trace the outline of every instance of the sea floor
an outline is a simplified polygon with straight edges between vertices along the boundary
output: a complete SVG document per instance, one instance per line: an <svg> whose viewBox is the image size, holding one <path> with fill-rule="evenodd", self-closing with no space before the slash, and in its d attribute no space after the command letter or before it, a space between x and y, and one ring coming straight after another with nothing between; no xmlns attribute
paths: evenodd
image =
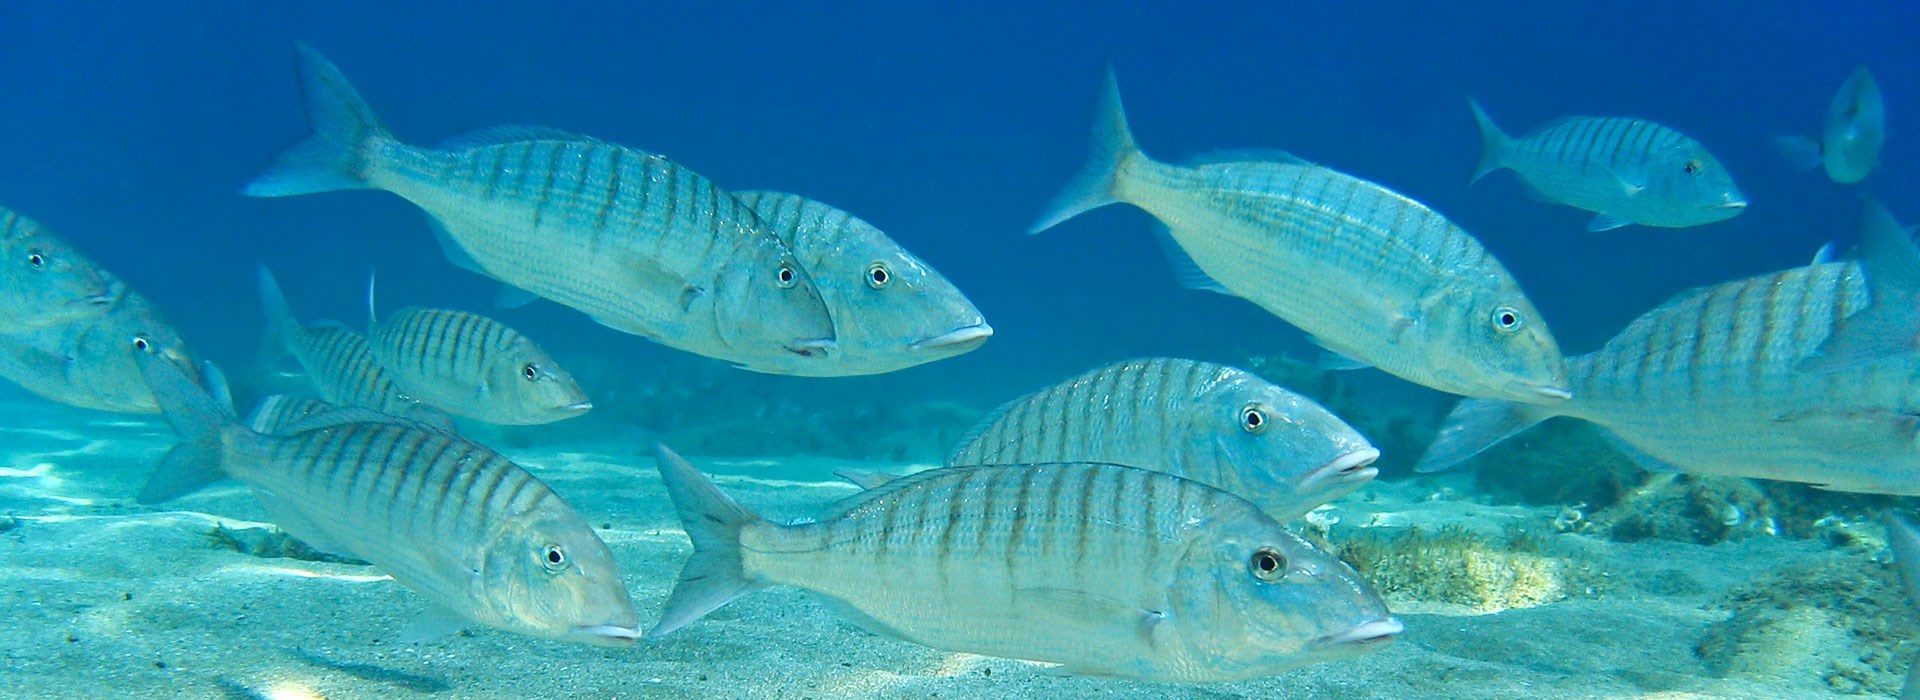
<svg viewBox="0 0 1920 700"><path fill-rule="evenodd" d="M1711 602L1775 570L1832 555L1825 543L1769 537L1705 546L1664 542L1621 544L1577 534L1552 535L1590 554L1604 586L1542 605L1483 614L1452 605L1389 597L1408 631L1381 652L1247 683L1178 686L1059 675L1036 664L936 651L872 635L837 620L800 590L778 589L750 594L677 633L622 650L533 639L481 628L423 644L395 641L424 601L369 567L249 553L278 541L244 488L228 484L158 509L134 505L130 497L173 436L158 422L34 403L0 405L0 696L27 698L834 698L1579 698L1812 698L1836 695L1833 671L1847 647L1812 636L1736 673L1716 674L1696 651L1725 613ZM649 461L647 444L574 444L508 451L589 517L616 555L645 621L656 616L689 547ZM1485 505L1457 495L1458 484L1418 480L1377 484L1317 515L1335 542L1366 529L1459 526L1470 532L1551 523L1556 509ZM693 459L739 500L773 519L802 516L855 490L830 476L836 468L892 469L910 466L813 460L718 461ZM1887 673L1853 692L1887 691L1899 682Z"/></svg>

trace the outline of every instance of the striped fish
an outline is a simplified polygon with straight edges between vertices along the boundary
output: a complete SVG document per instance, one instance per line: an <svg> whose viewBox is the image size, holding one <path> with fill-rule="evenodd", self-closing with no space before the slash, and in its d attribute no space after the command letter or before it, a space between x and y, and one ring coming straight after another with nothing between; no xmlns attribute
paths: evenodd
<svg viewBox="0 0 1920 700"><path fill-rule="evenodd" d="M108 275L107 279L121 290L111 307L96 315L24 332L0 335L0 376L41 397L71 405L103 411L149 414L160 412L134 358L140 352L151 352L174 363L207 390L220 395L228 391L218 372L206 372L174 327L163 318L149 300Z"/></svg>
<svg viewBox="0 0 1920 700"><path fill-rule="evenodd" d="M807 271L750 210L708 179L658 155L546 128L508 127L478 131L433 148L412 147L393 138L337 68L308 46L300 46L299 63L313 135L290 148L244 191L251 196L284 196L345 189L383 189L408 199L432 215L449 256L459 265L584 312L605 326L752 369L773 372L795 357L824 358L834 349L833 324Z"/></svg>
<svg viewBox="0 0 1920 700"><path fill-rule="evenodd" d="M452 629L470 622L544 638L608 645L628 644L638 638L638 620L609 550L573 509L534 476L488 448L441 431L425 430L360 407L314 415L276 435L261 434L239 423L231 411L194 386L174 365L140 354L142 370L182 442L168 453L137 498L142 503L162 503L227 477L248 483L279 526L316 549L370 562L431 601Z"/></svg>
<svg viewBox="0 0 1920 700"><path fill-rule="evenodd" d="M1869 285L1858 263L1822 263L1689 291L1642 316L1595 353L1572 358L1574 399L1548 408L1472 399L1458 404L1417 468L1422 472L1445 469L1548 417L1569 416L1592 422L1610 431L1628 454L1650 469L1801 482L1841 491L1920 496L1920 442L1916 441L1916 415L1920 413L1920 354L1911 351L1828 371L1809 371L1804 367L1841 321L1868 309ZM1906 235L1877 205L1869 205L1869 226L1889 229L1868 235Z"/></svg>
<svg viewBox="0 0 1920 700"><path fill-rule="evenodd" d="M770 231L779 236L811 273L833 319L838 353L824 361L794 356L781 373L810 376L849 376L885 373L962 354L983 345L993 332L977 308L945 277L870 224L846 212L817 201L786 193L752 191L735 193L735 197L755 211Z"/></svg>
<svg viewBox="0 0 1920 700"><path fill-rule="evenodd" d="M422 403L401 390L377 360L366 338L336 322L325 321L309 325L302 324L293 313L271 272L263 265L258 271L261 301L268 323L265 345L269 354L280 351L293 355L305 371L310 384L323 400L339 406L357 406L447 429L452 429L452 419L440 410Z"/></svg>
<svg viewBox="0 0 1920 700"><path fill-rule="evenodd" d="M1570 117L1550 122L1517 139L1506 135L1474 100L1469 101L1482 138L1483 150L1472 181L1503 168L1512 169L1539 198L1596 213L1587 230L1602 231L1633 224L1673 228L1696 226L1729 219L1743 211L1747 203L1728 171L1703 145L1671 128L1645 120L1628 118Z"/></svg>
<svg viewBox="0 0 1920 700"><path fill-rule="evenodd" d="M20 332L103 314L117 297L119 290L95 264L40 223L0 207L0 332Z"/></svg>
<svg viewBox="0 0 1920 700"><path fill-rule="evenodd" d="M1803 169L1823 168L1828 177L1835 182L1845 184L1859 183L1878 165L1880 151L1885 139L1885 116L1883 99L1876 82L1865 66L1861 66L1844 82L1831 101L1820 140L1816 141L1803 135L1780 138L1779 146L1788 159Z"/></svg>
<svg viewBox="0 0 1920 700"><path fill-rule="evenodd" d="M402 392L426 404L458 416L502 425L531 425L548 423L580 415L593 408L582 390L565 369L532 340L497 320L465 311L408 307L382 321L375 312L372 288L370 284L368 340L374 359Z"/></svg>
<svg viewBox="0 0 1920 700"><path fill-rule="evenodd" d="M835 610L876 633L940 649L1062 664L1070 672L1162 681L1214 681L1253 678L1377 648L1402 630L1378 596L1345 564L1286 530L1252 504L1225 492L1167 474L1112 465L1080 464L942 468L903 477L843 501L811 523L788 526L767 522L734 502L679 456L660 446L656 463L695 548L651 636L663 635L694 621L740 594L769 585L795 585L816 593Z"/></svg>
<svg viewBox="0 0 1920 700"><path fill-rule="evenodd" d="M1362 435L1315 402L1237 368L1184 359L1142 359L1109 364L1005 404L978 422L958 443L946 461L950 465L1023 464L1054 462L1105 462L1153 470L1202 482L1250 500L1276 519L1286 521L1365 485L1378 473L1370 465L1380 454Z"/></svg>
<svg viewBox="0 0 1920 700"><path fill-rule="evenodd" d="M1177 166L1151 160L1136 147L1121 108L1117 85L1109 72L1090 163L1060 194L1032 232L1037 233L1090 209L1122 201L1144 209L1170 227L1169 249L1190 285L1243 297L1312 335L1320 345L1413 382L1451 393L1545 403L1567 398L1566 364L1546 325L1511 276L1469 234L1427 207L1375 184L1330 169L1282 157Z"/></svg>

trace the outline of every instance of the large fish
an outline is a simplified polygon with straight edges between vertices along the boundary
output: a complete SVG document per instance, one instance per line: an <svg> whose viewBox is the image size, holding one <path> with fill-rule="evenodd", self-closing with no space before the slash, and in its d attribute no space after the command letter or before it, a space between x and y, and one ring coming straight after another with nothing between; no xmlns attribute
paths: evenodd
<svg viewBox="0 0 1920 700"><path fill-rule="evenodd" d="M1138 150L1128 129L1113 76L1109 72L1089 165L1066 187L1032 231L1040 232L1090 209L1124 201L1148 211L1169 227L1176 264L1197 268L1183 274L1191 285L1244 297L1312 335L1320 345L1416 383L1456 394L1549 403L1567 398L1566 365L1547 326L1512 277L1472 236L1429 208L1375 184L1323 167L1281 157L1179 166L1154 161Z"/></svg>
<svg viewBox="0 0 1920 700"><path fill-rule="evenodd" d="M26 331L101 314L116 300L120 290L94 263L38 222L0 207L0 301L0 332Z"/></svg>
<svg viewBox="0 0 1920 700"><path fill-rule="evenodd" d="M637 617L609 550L572 508L533 475L481 444L354 407L312 416L276 435L261 434L239 423L232 411L195 387L174 365L140 354L142 369L181 443L167 453L137 499L142 503L162 503L231 477L250 485L277 525L318 550L368 561L432 602L434 625L447 632L471 622L543 638L607 645L627 645L639 637Z"/></svg>
<svg viewBox="0 0 1920 700"><path fill-rule="evenodd" d="M1920 611L1920 531L1916 531L1913 525L1899 516L1889 512L1885 516L1890 546L1895 556L1897 566L1909 604L1915 611ZM1910 663L1910 669L1900 695L1901 700L1920 700L1920 660Z"/></svg>
<svg viewBox="0 0 1920 700"><path fill-rule="evenodd" d="M1455 408L1417 468L1429 472L1449 467L1548 417L1572 416L1608 429L1628 454L1650 469L1803 482L1841 491L1920 496L1920 442L1915 415L1920 415L1920 353L1903 352L1811 372L1806 365L1845 319L1866 313L1873 263L1821 263L1685 292L1639 318L1597 352L1572 358L1574 399L1550 407L1468 398ZM1870 251L1888 236L1905 240L1906 234L1879 205L1869 202L1864 235Z"/></svg>
<svg viewBox="0 0 1920 700"><path fill-rule="evenodd" d="M244 191L252 196L284 196L345 189L382 189L408 199L432 215L450 258L462 266L587 313L602 325L756 370L785 365L792 357L825 358L834 348L833 323L807 271L747 207L707 179L663 157L585 137L537 127L505 127L474 132L431 149L404 144L391 135L337 68L308 46L300 46L299 65L313 134L286 151Z"/></svg>
<svg viewBox="0 0 1920 700"><path fill-rule="evenodd" d="M1498 169L1512 169L1539 198L1597 213L1586 229L1599 232L1633 224L1673 228L1697 226L1730 219L1748 205L1729 172L1702 144L1671 128L1647 120L1615 117L1569 117L1552 121L1519 138L1510 137L1497 126L1476 101L1469 101L1481 135L1483 151L1472 178L1473 182Z"/></svg>
<svg viewBox="0 0 1920 700"><path fill-rule="evenodd" d="M949 465L1028 464L1050 462L1104 462L1154 470L1202 482L1250 500L1278 520L1286 521L1365 485L1378 473L1371 465L1380 452L1355 430L1315 402L1237 368L1183 359L1145 359L1113 363L1012 401L986 416L958 443L946 461Z"/></svg>
<svg viewBox="0 0 1920 700"><path fill-rule="evenodd" d="M114 412L152 414L160 410L134 359L141 352L150 352L174 363L207 390L222 396L228 391L222 376L197 360L175 328L167 322L144 296L124 287L115 302L103 313L21 333L0 334L0 375L39 396L69 405Z"/></svg>
<svg viewBox="0 0 1920 700"><path fill-rule="evenodd" d="M264 343L269 355L277 349L293 356L305 371L310 384L323 400L341 406L357 406L447 429L452 429L452 419L447 414L406 394L379 363L365 337L336 322L323 321L308 325L301 323L294 314L270 271L262 265L258 271L261 303L267 319L268 330Z"/></svg>
<svg viewBox="0 0 1920 700"><path fill-rule="evenodd" d="M657 452L657 466L695 548L650 637L670 633L748 591L772 585L795 585L816 593L836 611L876 633L940 649L1063 664L1071 672L1164 681L1222 681L1258 677L1378 648L1403 629L1378 596L1348 566L1293 534L1243 499L1184 478L1113 465L1083 464L942 468L900 478L836 504L813 523L774 525L735 503L689 464L662 446Z"/></svg>
<svg viewBox="0 0 1920 700"><path fill-rule="evenodd" d="M786 193L751 191L734 193L740 201L753 209L769 229L786 243L809 272L833 318L838 352L824 360L793 356L779 373L809 376L849 376L886 373L968 352L984 344L993 332L977 308L945 277L867 222L821 202Z"/></svg>
<svg viewBox="0 0 1920 700"><path fill-rule="evenodd" d="M1874 79L1862 65L1850 75L1831 100L1819 142L1805 136L1791 136L1780 139L1778 146L1791 162L1804 169L1821 167L1833 182L1848 184L1860 182L1878 165L1880 151L1885 139L1885 112L1881 93Z"/></svg>
<svg viewBox="0 0 1920 700"><path fill-rule="evenodd" d="M507 426L542 424L579 416L593 406L571 375L541 347L514 329L494 319L461 310L407 307L382 320L377 314L370 283L368 343L375 360L400 391L414 399L454 415Z"/></svg>

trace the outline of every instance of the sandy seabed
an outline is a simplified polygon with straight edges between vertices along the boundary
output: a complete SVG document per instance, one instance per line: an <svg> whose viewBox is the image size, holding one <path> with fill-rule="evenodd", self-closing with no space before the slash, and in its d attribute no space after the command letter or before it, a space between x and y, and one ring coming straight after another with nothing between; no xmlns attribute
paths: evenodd
<svg viewBox="0 0 1920 700"><path fill-rule="evenodd" d="M134 505L131 497L173 437L159 421L101 414L22 400L0 404L0 698L836 698L1660 698L1813 698L1834 695L1822 676L1836 651L1811 638L1762 675L1716 676L1695 652L1710 626L1728 616L1708 604L1731 588L1825 551L1818 543L1764 537L1711 546L1664 543L1622 544L1568 534L1596 552L1610 592L1489 614L1390 598L1408 628L1403 638L1378 653L1240 684L1172 685L1059 675L1038 664L947 653L875 636L836 619L802 591L782 588L750 594L675 634L619 650L551 642L480 628L418 645L395 640L425 601L369 567L246 553L212 536L217 526L241 543L267 540L274 531L244 488L230 482L159 509ZM580 444L509 451L572 503L599 531L618 559L644 621L655 618L689 549L643 444ZM1355 528L1457 525L1487 529L1555 517L1550 509L1492 506L1435 494L1436 481L1378 483L1334 505L1334 540ZM801 460L695 460L741 502L775 520L803 516L855 490L830 476L834 468L899 469L910 465Z"/></svg>

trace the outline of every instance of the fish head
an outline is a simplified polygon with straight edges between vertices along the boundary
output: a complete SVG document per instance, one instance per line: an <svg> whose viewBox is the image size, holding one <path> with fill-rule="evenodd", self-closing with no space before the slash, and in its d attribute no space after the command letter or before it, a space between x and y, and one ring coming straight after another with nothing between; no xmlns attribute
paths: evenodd
<svg viewBox="0 0 1920 700"><path fill-rule="evenodd" d="M1318 662L1358 655L1382 648L1402 630L1374 589L1349 566L1249 506L1246 513L1221 519L1187 554L1181 565L1181 581L1174 587L1173 618L1182 626L1178 633L1192 658L1223 680L1266 676Z"/></svg>
<svg viewBox="0 0 1920 700"><path fill-rule="evenodd" d="M1661 201L1658 205L1672 218L1662 224L1672 226L1690 226L1716 222L1734 217L1746 208L1747 202L1728 169L1703 146L1689 139L1683 144L1661 152L1649 159L1650 186Z"/></svg>
<svg viewBox="0 0 1920 700"><path fill-rule="evenodd" d="M488 543L478 581L487 613L482 620L506 629L538 637L608 646L626 646L639 638L639 619L610 551L579 516L564 506L544 507L521 513Z"/></svg>
<svg viewBox="0 0 1920 700"><path fill-rule="evenodd" d="M857 364L861 374L892 371L966 353L984 344L994 331L971 301L940 273L875 230L870 237L843 241L831 254L807 257L829 303L844 362Z"/></svg>
<svg viewBox="0 0 1920 700"><path fill-rule="evenodd" d="M1449 294L1437 295L1423 307L1424 321L1415 324L1431 359L1428 368L1437 379L1436 388L1463 395L1549 405L1572 397L1568 364L1543 318L1508 274L1500 270L1491 284L1455 286Z"/></svg>
<svg viewBox="0 0 1920 700"><path fill-rule="evenodd" d="M582 415L593 407L583 390L567 371L543 349L526 337L513 333L504 350L490 360L486 375L488 397L503 404L506 410L501 418L519 424L542 424Z"/></svg>
<svg viewBox="0 0 1920 700"><path fill-rule="evenodd" d="M176 366L200 388L214 391L199 362L175 328L163 319L143 296L128 290L117 304L105 314L76 322L63 328L69 365L68 373L73 390L84 395L68 402L105 410L134 413L160 413L159 406L139 366L138 354L155 356Z"/></svg>
<svg viewBox="0 0 1920 700"><path fill-rule="evenodd" d="M1372 465L1380 452L1352 427L1314 401L1243 370L1223 367L1218 374L1200 383L1184 432L1189 448L1218 460L1214 465L1199 464L1200 459L1183 459L1189 476L1249 498L1277 519L1288 519L1364 486L1378 474Z"/></svg>
<svg viewBox="0 0 1920 700"><path fill-rule="evenodd" d="M837 350L833 320L810 271L800 264L785 246L771 236L742 242L729 265L715 274L711 311L714 326L725 343L750 355L763 352L782 358L780 364L829 360Z"/></svg>
<svg viewBox="0 0 1920 700"><path fill-rule="evenodd" d="M30 219L0 209L0 330L23 330L102 314L116 301L125 286L66 243Z"/></svg>

